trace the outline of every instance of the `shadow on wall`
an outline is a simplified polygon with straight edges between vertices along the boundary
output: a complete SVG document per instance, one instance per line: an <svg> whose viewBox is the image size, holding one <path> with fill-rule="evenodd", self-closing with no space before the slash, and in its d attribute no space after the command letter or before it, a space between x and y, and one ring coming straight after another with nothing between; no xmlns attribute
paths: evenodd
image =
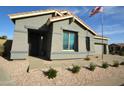
<svg viewBox="0 0 124 93"><path fill-rule="evenodd" d="M5 40L7 41L3 44L4 48L3 57L7 59L8 61L10 58L10 53L12 45L12 40Z"/></svg>

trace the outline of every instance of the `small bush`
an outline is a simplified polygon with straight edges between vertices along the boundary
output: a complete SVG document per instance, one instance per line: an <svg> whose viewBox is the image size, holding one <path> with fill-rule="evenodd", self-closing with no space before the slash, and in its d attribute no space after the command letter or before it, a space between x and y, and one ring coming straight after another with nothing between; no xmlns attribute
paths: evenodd
<svg viewBox="0 0 124 93"><path fill-rule="evenodd" d="M120 51L119 55L120 53L120 56L124 56L124 51Z"/></svg>
<svg viewBox="0 0 124 93"><path fill-rule="evenodd" d="M124 62L121 62L120 65L124 65Z"/></svg>
<svg viewBox="0 0 124 93"><path fill-rule="evenodd" d="M7 39L7 36L0 36L0 39Z"/></svg>
<svg viewBox="0 0 124 93"><path fill-rule="evenodd" d="M102 68L106 68L105 69L109 67L109 64L106 62L105 61L102 65Z"/></svg>
<svg viewBox="0 0 124 93"><path fill-rule="evenodd" d="M117 61L113 61L114 63L113 62L113 67L119 67L119 62Z"/></svg>
<svg viewBox="0 0 124 93"><path fill-rule="evenodd" d="M91 58L87 57L83 59L89 61L90 59Z"/></svg>
<svg viewBox="0 0 124 93"><path fill-rule="evenodd" d="M45 75L48 76L49 79L52 79L56 77L57 75L57 71L55 69L51 68L46 72L45 71Z"/></svg>
<svg viewBox="0 0 124 93"><path fill-rule="evenodd" d="M115 55L115 52L110 53L113 55Z"/></svg>
<svg viewBox="0 0 124 93"><path fill-rule="evenodd" d="M90 63L89 68L91 71L94 71L96 67L96 64L92 63Z"/></svg>
<svg viewBox="0 0 124 93"><path fill-rule="evenodd" d="M73 65L73 68L69 70L73 71L71 72L74 73L78 73L80 70L80 66L76 65Z"/></svg>
<svg viewBox="0 0 124 93"><path fill-rule="evenodd" d="M98 56L95 57L98 58Z"/></svg>
<svg viewBox="0 0 124 93"><path fill-rule="evenodd" d="M30 68L30 64L27 68L27 73L29 73Z"/></svg>

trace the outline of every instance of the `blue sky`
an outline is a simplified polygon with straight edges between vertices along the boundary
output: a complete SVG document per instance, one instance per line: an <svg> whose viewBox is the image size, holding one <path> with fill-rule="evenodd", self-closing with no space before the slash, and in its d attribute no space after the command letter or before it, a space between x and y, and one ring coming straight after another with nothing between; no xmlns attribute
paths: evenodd
<svg viewBox="0 0 124 93"><path fill-rule="evenodd" d="M7 35L9 39L11 39L13 38L14 26L14 25L10 19L9 20L8 14L11 14L21 12L31 11L36 10L51 9L68 10L69 10L78 16L87 24L95 31L100 34L101 34L101 15L100 13L92 17L89 17L89 12L95 7L89 6L8 6L1 6L0 9L0 36L3 35ZM109 43L124 43L124 7L120 6L105 6L104 9L104 19L103 21L104 35L110 38Z"/></svg>

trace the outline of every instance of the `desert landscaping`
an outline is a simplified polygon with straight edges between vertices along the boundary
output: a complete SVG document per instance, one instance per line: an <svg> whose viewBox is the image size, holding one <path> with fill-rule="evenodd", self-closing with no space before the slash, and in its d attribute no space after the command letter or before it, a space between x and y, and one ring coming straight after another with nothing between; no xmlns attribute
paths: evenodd
<svg viewBox="0 0 124 93"><path fill-rule="evenodd" d="M57 60L49 61L38 58L33 57L29 56L27 60L17 60L9 61L5 59L2 57L0 57L0 70L1 68L0 75L0 85L10 85L27 86L38 85L36 86L43 85L66 85L78 85L76 86L83 85L123 85L124 83L124 66L122 65L118 65L118 67L115 67L113 66L114 62L121 64L121 62L124 62L124 58L123 56L115 55L104 55L104 62L108 63L110 65L106 68L103 68L102 65L103 64L101 60L100 56L90 56L88 60L84 59L66 60ZM48 78L48 76L44 74L44 72L50 70L48 69L52 68L57 71L56 75L57 76L53 78L54 79ZM77 73L73 73L67 68L72 68L73 66L77 66L80 68L78 72L77 70ZM95 64L96 68L95 67L94 71L88 68L91 63Z"/></svg>

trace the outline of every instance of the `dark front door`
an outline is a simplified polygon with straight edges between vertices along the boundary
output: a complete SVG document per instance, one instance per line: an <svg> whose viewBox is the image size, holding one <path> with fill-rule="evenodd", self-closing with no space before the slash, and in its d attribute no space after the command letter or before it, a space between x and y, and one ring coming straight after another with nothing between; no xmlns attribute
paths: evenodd
<svg viewBox="0 0 124 93"><path fill-rule="evenodd" d="M29 47L29 54L30 56L34 56L38 57L39 55L40 45L39 41L40 43L40 35L36 33L30 33L30 35L29 40L30 38Z"/></svg>
<svg viewBox="0 0 124 93"><path fill-rule="evenodd" d="M28 32L28 37L29 51L29 56L32 56L40 58L44 58L48 55L46 55L47 43L47 37L46 33L41 31L33 30L30 29Z"/></svg>

